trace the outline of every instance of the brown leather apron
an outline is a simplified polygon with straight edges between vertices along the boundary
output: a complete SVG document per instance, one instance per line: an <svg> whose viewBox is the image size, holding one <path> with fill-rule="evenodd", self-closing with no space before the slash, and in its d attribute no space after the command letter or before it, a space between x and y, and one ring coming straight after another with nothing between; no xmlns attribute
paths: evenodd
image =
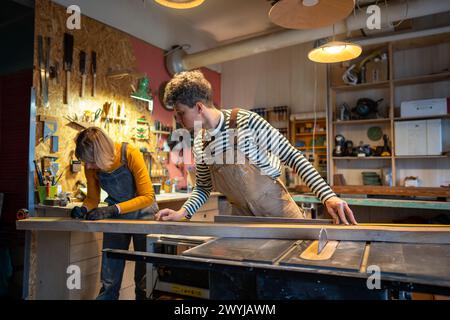
<svg viewBox="0 0 450 320"><path fill-rule="evenodd" d="M234 134L234 141L230 141L235 150L234 154L236 160L238 153L245 159L245 164L226 164L225 158L222 164L215 164L209 165L213 186L215 190L225 195L232 206L232 214L243 216L265 216L276 217L305 218L304 211L295 203L282 181L278 178L275 180L269 176L262 174L260 170L254 165L249 163L248 158L244 157L237 146L237 136ZM229 128L236 130L238 109L232 109Z"/></svg>

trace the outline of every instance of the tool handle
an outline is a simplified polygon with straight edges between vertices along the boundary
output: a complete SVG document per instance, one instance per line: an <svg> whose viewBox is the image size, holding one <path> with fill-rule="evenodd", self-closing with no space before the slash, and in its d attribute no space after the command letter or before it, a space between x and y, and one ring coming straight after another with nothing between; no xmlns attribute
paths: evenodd
<svg viewBox="0 0 450 320"><path fill-rule="evenodd" d="M38 181L39 185L43 186L44 184L43 178L36 160L32 161L34 162L36 172L38 179Z"/></svg>
<svg viewBox="0 0 450 320"><path fill-rule="evenodd" d="M71 72L70 70L66 70L66 91L65 100L65 104L69 104L70 90L70 78Z"/></svg>
<svg viewBox="0 0 450 320"><path fill-rule="evenodd" d="M81 97L84 97L85 91L86 79L86 75L83 74L82 76L81 91Z"/></svg>
<svg viewBox="0 0 450 320"><path fill-rule="evenodd" d="M95 97L96 95L96 74L94 74L93 77L93 83L92 92L92 96Z"/></svg>

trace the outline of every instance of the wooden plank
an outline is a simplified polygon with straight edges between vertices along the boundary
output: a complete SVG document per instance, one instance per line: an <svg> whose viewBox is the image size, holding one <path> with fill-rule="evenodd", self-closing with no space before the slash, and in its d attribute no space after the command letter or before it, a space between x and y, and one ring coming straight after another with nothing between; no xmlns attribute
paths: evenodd
<svg viewBox="0 0 450 320"><path fill-rule="evenodd" d="M333 221L329 219L303 219L293 218L271 217L247 216L220 215L214 217L214 222L217 223L277 223L284 223L307 224L333 224Z"/></svg>
<svg viewBox="0 0 450 320"><path fill-rule="evenodd" d="M403 208L420 209L445 210L450 210L450 202L436 201L399 200L383 199L367 198L363 199L359 198L341 198L344 200L350 205L360 206L377 207ZM302 195L292 195L293 199L297 202L310 203L322 203L318 198L314 196Z"/></svg>
<svg viewBox="0 0 450 320"><path fill-rule="evenodd" d="M75 264L79 261L97 257L100 258L101 254L102 246L102 240L96 240L88 243L84 243L76 245L70 247L70 262L71 264Z"/></svg>
<svg viewBox="0 0 450 320"><path fill-rule="evenodd" d="M35 299L40 300L63 300L68 298L69 294L66 283L67 279L67 268L69 265L69 246L70 236L68 233L60 232L38 232L36 235L36 252L33 258L37 259L36 280L35 286L36 294Z"/></svg>
<svg viewBox="0 0 450 320"><path fill-rule="evenodd" d="M333 191L339 194L343 193L346 194L356 194L379 195L385 195L408 196L441 197L450 198L450 188L444 188L436 187L438 188L428 187L398 187L376 186L365 186L361 185L355 186L347 185L349 186L333 186ZM311 192L307 186L296 186L294 191L302 193Z"/></svg>
<svg viewBox="0 0 450 320"><path fill-rule="evenodd" d="M89 243L93 241L101 241L103 238L103 233L93 233L77 232L73 232L71 233L70 246L72 246L79 245L85 243Z"/></svg>
<svg viewBox="0 0 450 320"><path fill-rule="evenodd" d="M327 228L328 240L355 241L376 241L393 242L450 244L450 226L435 226L431 225L426 227L402 226L403 225L393 226L359 225L355 226L335 225L308 225L286 224L235 224L213 223L181 222L164 222L149 220L116 220L82 221L64 218L31 218L15 222L18 230L25 230L70 231L123 233L140 234L163 234L242 238L263 238L303 240L317 240L321 228Z"/></svg>
<svg viewBox="0 0 450 320"><path fill-rule="evenodd" d="M337 247L339 243L339 241L328 241L323 249L320 253L318 253L319 247L319 241L317 240L315 241L314 241L301 253L300 258L306 260L315 260L313 261L327 260L331 258L336 250Z"/></svg>
<svg viewBox="0 0 450 320"><path fill-rule="evenodd" d="M100 273L95 273L85 276L81 276L81 287L79 290L75 289L74 290L70 290L69 295L69 300L94 300L97 296L99 292L101 287L100 278Z"/></svg>

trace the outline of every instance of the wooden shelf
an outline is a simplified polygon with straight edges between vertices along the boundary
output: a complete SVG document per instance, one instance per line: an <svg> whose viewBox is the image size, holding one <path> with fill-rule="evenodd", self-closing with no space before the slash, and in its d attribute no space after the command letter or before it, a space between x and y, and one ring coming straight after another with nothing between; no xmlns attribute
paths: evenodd
<svg viewBox="0 0 450 320"><path fill-rule="evenodd" d="M373 156L369 157L352 157L346 156L348 157L332 157L333 160L390 160L393 158L391 157L377 157Z"/></svg>
<svg viewBox="0 0 450 320"><path fill-rule="evenodd" d="M393 43L393 51L399 51L427 47L439 45L446 42L450 42L450 33L445 33L447 34L442 34L423 37L403 40L398 41Z"/></svg>
<svg viewBox="0 0 450 320"><path fill-rule="evenodd" d="M417 76L404 78L396 79L393 81L395 86L402 86L409 85L426 83L443 81L448 80L450 80L450 72L444 72L442 73L433 74L427 75Z"/></svg>
<svg viewBox="0 0 450 320"><path fill-rule="evenodd" d="M386 123L390 122L390 118L380 118L376 119L372 119L360 120L355 120L337 121L333 121L333 124L336 125L352 125L365 124L382 123Z"/></svg>
<svg viewBox="0 0 450 320"><path fill-rule="evenodd" d="M172 132L162 131L151 131L151 133L157 134L170 135L171 133Z"/></svg>
<svg viewBox="0 0 450 320"><path fill-rule="evenodd" d="M394 118L394 121L402 121L419 120L437 119L441 119L450 118L450 115L436 115L438 116L433 116L415 117L398 117Z"/></svg>
<svg viewBox="0 0 450 320"><path fill-rule="evenodd" d="M395 187L381 186L350 185L349 185L343 186L332 186L333 192L340 194L342 193L347 194L355 194L378 195L406 196L440 197L450 197L450 188L434 187L403 187L399 186ZM303 193L311 192L307 186L299 185L295 187L295 191Z"/></svg>
<svg viewBox="0 0 450 320"><path fill-rule="evenodd" d="M296 147L296 148L301 150L306 149L322 149L324 150L328 147L324 146L314 146L316 147L309 146L311 147L305 146L307 147Z"/></svg>
<svg viewBox="0 0 450 320"><path fill-rule="evenodd" d="M445 158L449 158L450 156L450 155L408 155L404 156L395 156L396 159L428 159Z"/></svg>
<svg viewBox="0 0 450 320"><path fill-rule="evenodd" d="M326 131L322 131L324 132L307 133L296 133L295 136L308 136L317 135L315 136L320 135L326 135Z"/></svg>
<svg viewBox="0 0 450 320"><path fill-rule="evenodd" d="M353 85L347 85L331 87L332 90L339 91L354 91L372 89L385 88L389 88L391 82L387 81L380 81L378 82L368 83Z"/></svg>

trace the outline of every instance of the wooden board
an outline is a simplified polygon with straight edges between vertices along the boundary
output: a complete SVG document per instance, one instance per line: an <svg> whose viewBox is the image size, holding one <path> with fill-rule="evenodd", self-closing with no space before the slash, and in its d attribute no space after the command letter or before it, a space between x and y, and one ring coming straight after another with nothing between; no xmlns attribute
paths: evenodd
<svg viewBox="0 0 450 320"><path fill-rule="evenodd" d="M97 221L75 220L68 218L31 218L15 222L18 230L75 231L92 232L130 233L135 234L166 234L242 238L310 240L317 240L321 229L326 228L329 240L353 241L380 241L387 242L420 243L450 244L450 226L435 226L431 225L426 227L402 226L378 226L374 225L364 226L324 225L269 224L235 224L213 223L179 222L162 222L151 220L103 220Z"/></svg>
<svg viewBox="0 0 450 320"><path fill-rule="evenodd" d="M320 253L318 253L319 247L319 241L317 240L315 241L314 241L301 253L300 258L306 260L313 260L317 261L322 260L329 260L333 255L339 243L339 241L328 241L323 249Z"/></svg>
<svg viewBox="0 0 450 320"><path fill-rule="evenodd" d="M450 284L450 245L414 244L386 243L380 242L378 243L372 243L368 261L368 265L375 265L379 266L382 274L387 275L392 275L410 277L422 277L437 280L447 281Z"/></svg>
<svg viewBox="0 0 450 320"><path fill-rule="evenodd" d="M302 219L292 218L270 217L248 216L219 215L214 217L214 222L217 223L283 223L306 224L333 224L333 221L329 219Z"/></svg>
<svg viewBox="0 0 450 320"><path fill-rule="evenodd" d="M318 268L338 269L348 271L359 271L364 253L365 246L365 242L357 242L341 241L330 259L322 260L303 259L301 254L310 247L312 241L304 241L294 250L282 260L280 261L280 265L293 266L302 266Z"/></svg>
<svg viewBox="0 0 450 320"><path fill-rule="evenodd" d="M389 208L401 208L420 209L443 210L450 210L450 202L438 201L425 201L403 200L382 199L374 198L340 198L346 201L349 205L354 206L380 207ZM292 194L294 201L298 203L322 203L318 198L314 196L304 195L296 195Z"/></svg>
<svg viewBox="0 0 450 320"><path fill-rule="evenodd" d="M332 188L335 193L354 194L381 195L411 196L436 197L441 197L450 198L450 188L416 187L397 187L375 186L355 186L349 185L347 186L333 186ZM307 186L296 186L295 191L300 193L311 192Z"/></svg>

